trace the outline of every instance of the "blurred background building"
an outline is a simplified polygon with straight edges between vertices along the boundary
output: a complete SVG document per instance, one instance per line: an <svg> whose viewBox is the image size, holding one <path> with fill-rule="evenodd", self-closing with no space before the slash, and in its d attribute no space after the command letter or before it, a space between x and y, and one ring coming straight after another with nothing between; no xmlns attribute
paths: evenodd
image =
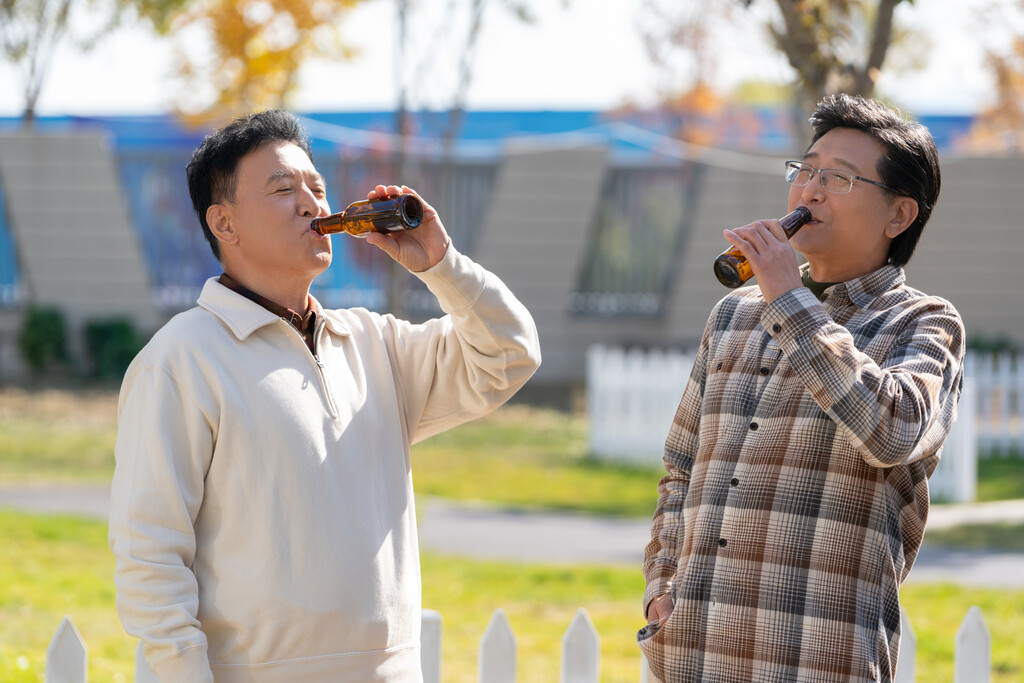
<svg viewBox="0 0 1024 683"><path fill-rule="evenodd" d="M725 247L721 230L786 212L782 161L802 153L809 133L806 117L822 94L841 91L881 97L907 109L932 130L941 152L944 190L908 272L910 286L950 298L964 316L972 345L1013 350L1024 344L1022 281L1024 192L1024 10L1016 0L873 0L800 4L742 0L693 9L671 0L624 0L600 11L574 0L500 3L385 0L254 2L119 2L109 8L122 24L136 22L134 42L103 41L112 54L91 58L98 68L76 72L77 56L60 45L61 30L81 45L107 29L72 0L68 15L39 13L31 0L12 0L0 11L0 213L0 382L26 377L25 352L47 338L46 315L64 320L68 356L97 363L87 331L128 323L142 341L170 316L192 305L205 279L220 273L189 205L183 170L192 150L207 133L236 113L274 106L299 112L312 138L315 162L328 181L331 206L338 211L378 182L400 182L415 188L438 209L458 248L501 276L532 311L540 328L545 361L529 390L561 396L584 381L586 348L594 344L662 348L695 346L710 309L727 291L712 277L711 262ZM440 313L424 287L362 241L337 236L333 266L314 283L314 294L327 306L361 306L420 319ZM60 84L40 95L49 59L57 64ZM151 112L127 116L137 93ZM12 69L24 74L22 94L9 85ZM37 336L25 339L26 319Z"/></svg>

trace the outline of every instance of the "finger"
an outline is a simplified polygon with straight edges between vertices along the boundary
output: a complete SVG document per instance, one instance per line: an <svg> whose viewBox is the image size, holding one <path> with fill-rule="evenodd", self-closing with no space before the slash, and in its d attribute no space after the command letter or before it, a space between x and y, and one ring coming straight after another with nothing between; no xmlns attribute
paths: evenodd
<svg viewBox="0 0 1024 683"><path fill-rule="evenodd" d="M784 241L788 241L788 237L779 220L773 220L775 221L770 221L766 224L769 231L777 240Z"/></svg>
<svg viewBox="0 0 1024 683"><path fill-rule="evenodd" d="M728 242L746 256L756 252L752 243L739 232L743 229L733 230L727 229L723 231L723 235Z"/></svg>
<svg viewBox="0 0 1024 683"><path fill-rule="evenodd" d="M395 239L391 236L384 233L373 232L366 236L366 242L384 251L387 255L396 260L399 252L399 248Z"/></svg>
<svg viewBox="0 0 1024 683"><path fill-rule="evenodd" d="M749 240L758 247L759 251L768 246L769 242L770 230L763 221L758 221L753 224L753 228Z"/></svg>

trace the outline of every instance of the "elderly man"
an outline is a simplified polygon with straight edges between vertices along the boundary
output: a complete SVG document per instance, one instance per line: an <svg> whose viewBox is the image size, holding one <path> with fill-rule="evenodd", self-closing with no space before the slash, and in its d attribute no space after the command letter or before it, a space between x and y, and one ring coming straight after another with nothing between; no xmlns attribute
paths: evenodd
<svg viewBox="0 0 1024 683"><path fill-rule="evenodd" d="M147 662L161 680L192 683L420 681L420 575L409 444L494 410L526 382L539 364L539 345L532 317L497 278L456 251L435 211L425 203L422 224L414 230L366 238L424 281L448 315L419 325L361 309L326 310L308 293L313 279L331 264L331 238L310 230L311 219L329 214L324 181L312 163L309 145L295 118L278 110L240 118L203 141L188 166L189 189L201 226L225 273L206 282L196 307L175 317L154 336L128 369L121 390L109 538L116 560L117 607L127 632L142 639ZM412 192L405 187L376 186L369 198Z"/></svg>
<svg viewBox="0 0 1024 683"><path fill-rule="evenodd" d="M811 118L813 140L801 159L786 163L790 210L804 205L813 217L788 243L778 220L762 220L724 234L748 259L759 284L732 292L714 307L666 443L664 476L644 561L646 626L637 636L655 675L666 681L892 681L900 642L899 588L919 551L929 506L928 481L955 418L962 374L964 327L951 303L907 286L904 271L939 195L940 175L935 144L926 129L876 101L841 95L824 99ZM794 248L808 259L800 269Z"/></svg>

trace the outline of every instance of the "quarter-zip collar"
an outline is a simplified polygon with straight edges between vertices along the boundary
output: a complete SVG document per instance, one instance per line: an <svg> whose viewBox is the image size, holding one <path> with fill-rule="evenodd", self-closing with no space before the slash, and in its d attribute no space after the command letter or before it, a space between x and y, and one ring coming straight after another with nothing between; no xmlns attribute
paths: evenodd
<svg viewBox="0 0 1024 683"><path fill-rule="evenodd" d="M219 282L216 276L206 281L197 303L202 308L208 311L222 321L241 342L256 330L281 320L280 316L273 313L261 305L230 289ZM351 332L346 325L335 317L325 313L319 302L311 296L311 306L316 312L318 319L322 319L329 330L335 335L348 336Z"/></svg>

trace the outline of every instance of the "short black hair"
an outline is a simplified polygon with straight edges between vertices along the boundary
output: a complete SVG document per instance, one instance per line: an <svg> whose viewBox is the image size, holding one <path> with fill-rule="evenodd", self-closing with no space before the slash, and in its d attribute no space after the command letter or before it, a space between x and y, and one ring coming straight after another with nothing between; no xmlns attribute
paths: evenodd
<svg viewBox="0 0 1024 683"><path fill-rule="evenodd" d="M891 242L888 254L888 262L901 267L910 260L939 195L941 180L937 149L933 137L925 126L908 118L899 111L873 99L845 94L835 94L822 99L809 120L813 130L813 137L808 149L827 133L836 128L854 129L865 133L880 143L885 150L876 167L882 182L896 190L898 194L912 198L918 203L918 215L914 222Z"/></svg>
<svg viewBox="0 0 1024 683"><path fill-rule="evenodd" d="M241 159L265 143L278 141L292 143L298 146L313 160L309 139L296 117L282 110L268 110L239 117L205 138L192 155L186 169L189 193L205 237L215 257L220 260L219 243L209 227L206 217L207 209L213 204L234 201L237 184L237 170Z"/></svg>

